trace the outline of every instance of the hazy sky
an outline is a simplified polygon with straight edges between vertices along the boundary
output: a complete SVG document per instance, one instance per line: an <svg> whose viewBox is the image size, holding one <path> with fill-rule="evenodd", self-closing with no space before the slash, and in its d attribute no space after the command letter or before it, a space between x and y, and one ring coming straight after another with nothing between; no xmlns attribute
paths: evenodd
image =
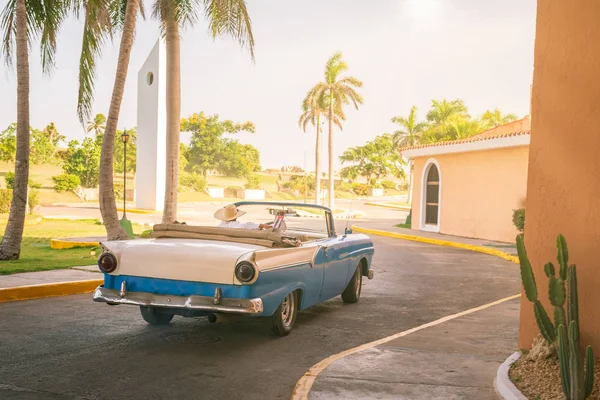
<svg viewBox="0 0 600 400"><path fill-rule="evenodd" d="M259 147L263 167L278 167L283 164L304 166L306 153L311 167L314 162L314 129L304 133L297 126L301 102L308 89L323 78L324 63L333 52L340 50L350 67L348 73L362 80L365 86L361 91L365 101L359 111L348 110L343 132L336 132L336 151L338 155L347 147L362 144L379 134L394 131L391 116L406 115L412 105L417 105L420 118L424 117L432 99L463 98L474 116L494 107L523 116L529 113L530 86L532 82L536 0L247 0L256 42L256 64L251 64L249 54L228 38L213 40L209 38L204 20L182 32L182 117L201 111L237 121L253 121L258 129L255 134L237 135L242 141ZM57 68L50 77L42 76L37 47L33 47L31 59L31 124L41 129L52 120L69 139L82 139L84 132L76 116L77 74L82 24L70 19L64 26L58 42ZM158 24L150 18L146 21L139 20L118 128L135 126L137 73L158 37ZM94 112L107 113L114 77L119 41L109 43L98 66ZM16 76L3 62L0 69L0 130L16 119ZM151 9L151 2L145 1L147 11ZM3 9L8 0L0 0Z"/></svg>

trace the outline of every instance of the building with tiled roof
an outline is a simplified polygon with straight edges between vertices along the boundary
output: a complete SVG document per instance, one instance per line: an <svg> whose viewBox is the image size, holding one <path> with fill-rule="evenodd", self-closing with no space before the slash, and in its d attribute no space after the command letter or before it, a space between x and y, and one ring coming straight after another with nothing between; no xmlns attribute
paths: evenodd
<svg viewBox="0 0 600 400"><path fill-rule="evenodd" d="M521 207L526 196L526 191L530 133L530 118L528 117L490 129L472 137L451 141L417 145L401 149L403 157L413 160L412 209L411 227L414 229L467 237L509 242L513 242L517 232L512 223L512 210Z"/></svg>

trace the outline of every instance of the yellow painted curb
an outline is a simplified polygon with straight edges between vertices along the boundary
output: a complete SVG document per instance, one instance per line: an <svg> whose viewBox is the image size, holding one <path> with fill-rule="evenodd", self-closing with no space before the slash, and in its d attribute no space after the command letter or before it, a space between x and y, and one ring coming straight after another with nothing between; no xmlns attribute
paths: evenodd
<svg viewBox="0 0 600 400"><path fill-rule="evenodd" d="M424 243L456 248L478 252L499 257L508 261L519 264L519 260L518 257L499 250L489 248L481 246L472 245L444 240L428 238L414 235L409 235L392 232L376 230L352 226L353 231L363 233L400 239L414 241Z"/></svg>
<svg viewBox="0 0 600 400"><path fill-rule="evenodd" d="M73 241L57 239L51 239L50 243L50 247L57 250L66 249L76 248L89 247L96 247L100 246L100 242L86 241Z"/></svg>
<svg viewBox="0 0 600 400"><path fill-rule="evenodd" d="M403 206L395 205L384 203L376 203L368 202L364 205L373 206L387 208L396 209L406 211L410 211L411 207L409 206Z"/></svg>
<svg viewBox="0 0 600 400"><path fill-rule="evenodd" d="M7 302L42 298L87 293L93 292L98 286L103 284L103 280L91 280L64 282L24 286L0 289L0 303Z"/></svg>
<svg viewBox="0 0 600 400"><path fill-rule="evenodd" d="M159 213L156 211L148 210L131 208L127 208L126 211L127 213L142 214L152 214ZM117 208L117 211L121 212L124 210L121 208Z"/></svg>
<svg viewBox="0 0 600 400"><path fill-rule="evenodd" d="M377 346L433 326L439 325L448 321L486 309L520 297L522 295L518 294L513 296L508 297L474 308L441 318L439 319L416 327L372 342L367 343L331 356L312 366L297 382L290 400L308 400L309 393L318 375L334 362L345 357Z"/></svg>

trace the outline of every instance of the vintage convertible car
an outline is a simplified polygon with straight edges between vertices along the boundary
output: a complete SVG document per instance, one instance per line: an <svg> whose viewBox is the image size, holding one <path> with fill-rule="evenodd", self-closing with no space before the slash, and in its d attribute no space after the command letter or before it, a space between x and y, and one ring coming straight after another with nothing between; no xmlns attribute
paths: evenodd
<svg viewBox="0 0 600 400"><path fill-rule="evenodd" d="M168 324L176 314L185 317L207 316L211 322L216 321L216 314L225 313L243 314L270 318L275 335L285 336L293 329L297 312L340 295L345 303L355 303L359 300L363 276L373 279L371 263L374 252L373 244L368 236L353 233L348 227L343 234L336 234L332 213L328 208L314 205L264 202L240 202L235 204L240 210L253 209L246 217L253 216L254 222L261 222L271 225L269 229L238 229L180 224L155 225L150 239L103 242L98 264L104 275L104 284L96 289L93 295L94 301L107 303L111 305L126 304L139 306L144 320L153 325ZM324 218L306 218L320 214Z"/></svg>

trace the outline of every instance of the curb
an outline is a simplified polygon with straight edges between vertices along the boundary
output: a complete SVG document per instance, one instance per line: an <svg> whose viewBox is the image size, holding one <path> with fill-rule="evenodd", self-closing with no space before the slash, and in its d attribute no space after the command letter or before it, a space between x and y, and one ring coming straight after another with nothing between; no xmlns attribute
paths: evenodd
<svg viewBox="0 0 600 400"><path fill-rule="evenodd" d="M127 213L140 214L158 214L161 212L156 211L140 209L132 208L127 208L126 211ZM119 212L123 212L123 208L117 208L118 213Z"/></svg>
<svg viewBox="0 0 600 400"><path fill-rule="evenodd" d="M499 250L487 248L482 246L472 245L444 240L428 238L414 235L409 235L385 231L376 230L352 226L353 231L362 233L388 237L436 245L456 248L473 251L495 256L517 264L519 264L519 260L517 256L512 255Z"/></svg>
<svg viewBox="0 0 600 400"><path fill-rule="evenodd" d="M7 302L36 299L50 297L62 296L87 293L91 293L99 286L103 284L103 280L99 279L91 280L75 281L44 284L32 285L0 289L0 303Z"/></svg>
<svg viewBox="0 0 600 400"><path fill-rule="evenodd" d="M509 377L509 372L511 365L519 359L522 354L519 352L515 352L505 360L505 361L499 368L494 383L497 392L500 397L506 400L527 400L527 399L512 382Z"/></svg>
<svg viewBox="0 0 600 400"><path fill-rule="evenodd" d="M378 207L394 209L405 211L410 211L412 207L408 206L404 206L394 205L386 203L378 203L366 202L365 205Z"/></svg>
<svg viewBox="0 0 600 400"><path fill-rule="evenodd" d="M100 246L100 242L90 241L77 241L69 240L55 239L51 239L50 243L50 247L53 249L58 250L75 248L96 247Z"/></svg>

